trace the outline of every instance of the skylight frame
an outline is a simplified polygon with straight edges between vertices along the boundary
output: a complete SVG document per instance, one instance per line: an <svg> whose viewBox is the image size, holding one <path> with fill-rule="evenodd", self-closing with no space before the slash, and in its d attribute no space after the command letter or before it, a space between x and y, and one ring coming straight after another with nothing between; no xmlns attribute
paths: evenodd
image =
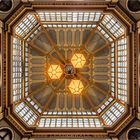
<svg viewBox="0 0 140 140"><path fill-rule="evenodd" d="M12 102L18 102L18 100L20 100L28 95L29 89L29 64L28 60L29 56L29 48L27 43L26 43L18 37L12 37L12 46L11 50L12 54L12 62L11 60L12 64L11 66L12 70L11 72L12 76L12 93L13 97L12 98ZM16 90L19 90L18 95L16 92L15 94ZM16 54L17 59L15 59L15 52ZM16 82L17 82L17 80L21 82L18 82L18 86ZM13 89L16 89L14 92Z"/></svg>
<svg viewBox="0 0 140 140"><path fill-rule="evenodd" d="M57 129L57 128L61 129L66 128L75 128L79 129L88 128L99 128L103 125L102 124L99 119L100 118L84 118L86 117L82 118L84 117L80 118L57 118L45 117L41 117L40 121L38 123L38 128L53 128Z"/></svg>
<svg viewBox="0 0 140 140"><path fill-rule="evenodd" d="M110 106L108 110L105 111L102 115L103 120L104 120L106 125L109 126L114 125L112 124L116 123L116 121L122 117L125 112L125 106L123 106L117 102L116 102L111 106Z"/></svg>
<svg viewBox="0 0 140 140"><path fill-rule="evenodd" d="M60 24L45 24L44 22L43 26L46 28L61 28L59 29L64 28L83 28L81 29L85 28L83 29L90 28L95 28L96 26L96 24L95 23L91 24L75 24L77 23L69 24L71 23L67 24L62 24L64 23Z"/></svg>
<svg viewBox="0 0 140 140"><path fill-rule="evenodd" d="M107 40L111 43L112 41L113 43L113 40L111 36L99 25L97 28L98 30L106 39Z"/></svg>
<svg viewBox="0 0 140 140"><path fill-rule="evenodd" d="M23 51L24 55L24 95L27 96L28 96L29 92L29 47L27 43L24 44L25 48L24 46L24 53Z"/></svg>
<svg viewBox="0 0 140 140"><path fill-rule="evenodd" d="M110 104L112 104L110 103L114 100L113 99L111 96L109 99L108 97L108 100L97 109L97 111L99 114Z"/></svg>
<svg viewBox="0 0 140 140"><path fill-rule="evenodd" d="M88 116L96 116L97 114L96 113L92 111L93 112L87 111L81 111L83 112L75 111L58 111L52 112L54 111L47 111L49 112L44 112L43 115L46 116L51 116L55 115L60 116L68 116L66 115L73 116L83 116L87 115Z"/></svg>
<svg viewBox="0 0 140 140"><path fill-rule="evenodd" d="M127 55L128 53L127 49L128 45L127 45L128 43L127 38L120 38L117 42L117 57L118 55L117 60L118 67L117 72L118 70L117 74L117 78L118 76L117 81L118 86L117 95L118 99L124 102L127 102L128 100L128 92L127 88L128 84L128 67L127 69L128 65Z"/></svg>
<svg viewBox="0 0 140 140"><path fill-rule="evenodd" d="M78 11L80 12L75 11L71 12L71 11L56 11L43 10L39 11L38 9L37 13L39 18L41 22L49 21L50 23L50 21L53 22L55 21L60 22L74 22L89 21L95 21L95 22L99 21L99 20L102 16L102 11Z"/></svg>
<svg viewBox="0 0 140 140"><path fill-rule="evenodd" d="M42 109L40 107L36 102L35 104L35 101L29 97L25 100L32 106L33 106L33 107L40 115L42 113Z"/></svg>
<svg viewBox="0 0 140 140"><path fill-rule="evenodd" d="M15 34L21 37L22 38L24 38L37 24L38 23L36 17L35 19L35 15L33 13L29 13L25 16L24 17L16 26L15 29Z"/></svg>
<svg viewBox="0 0 140 140"><path fill-rule="evenodd" d="M112 40L110 41L111 42ZM105 37L107 37L105 36ZM107 39L107 38L106 39ZM112 49L113 50L113 49ZM53 125L52 126L53 126Z"/></svg>
<svg viewBox="0 0 140 140"><path fill-rule="evenodd" d="M22 118L22 120L30 126L30 125L34 125L36 120L37 120L37 116L38 117L36 113L24 102L21 102L21 103L15 106L14 110L17 115L21 118Z"/></svg>
<svg viewBox="0 0 140 140"><path fill-rule="evenodd" d="M115 87L116 73L115 67L116 63L115 58L115 43L111 43L111 94L114 98L116 94Z"/></svg>
<svg viewBox="0 0 140 140"><path fill-rule="evenodd" d="M14 102L22 98L22 91L23 87L22 83L23 79L22 74L23 67L22 63L23 65L22 54L22 41L20 39L13 37L12 40L12 88L13 102Z"/></svg>
<svg viewBox="0 0 140 140"><path fill-rule="evenodd" d="M31 30L31 34L26 37L25 36L25 41L26 39L28 43L29 42L32 40L33 40L33 39L42 29L43 28L39 25L35 27L34 26L33 33Z"/></svg>
<svg viewBox="0 0 140 140"><path fill-rule="evenodd" d="M101 25L105 27L115 38L117 38L122 35L124 35L125 30L123 26L120 22L120 21L117 20L113 15L109 14L105 15L101 23Z"/></svg>

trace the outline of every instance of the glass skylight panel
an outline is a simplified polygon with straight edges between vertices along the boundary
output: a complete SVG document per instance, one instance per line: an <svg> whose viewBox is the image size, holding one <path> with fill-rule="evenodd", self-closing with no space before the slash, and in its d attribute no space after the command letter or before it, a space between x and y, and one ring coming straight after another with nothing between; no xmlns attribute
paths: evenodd
<svg viewBox="0 0 140 140"><path fill-rule="evenodd" d="M125 38L118 40L118 99L123 100L121 101L127 102L127 42L126 38Z"/></svg>
<svg viewBox="0 0 140 140"><path fill-rule="evenodd" d="M95 21L99 21L101 15L102 14L97 12L95 15L94 20Z"/></svg>
<svg viewBox="0 0 140 140"><path fill-rule="evenodd" d="M64 128L87 128L102 127L102 125L99 119L97 118L56 118L42 117L38 123L38 127L49 127Z"/></svg>
<svg viewBox="0 0 140 140"><path fill-rule="evenodd" d="M51 120L49 118L45 120L45 127L49 127L51 123Z"/></svg>
<svg viewBox="0 0 140 140"><path fill-rule="evenodd" d="M39 26L27 39L26 37L27 41L31 41L41 30L41 26Z"/></svg>
<svg viewBox="0 0 140 140"><path fill-rule="evenodd" d="M77 11L73 12L60 11L56 12L58 11L37 11L38 15L38 16L42 22L48 22L52 21L52 22L56 21L67 22L72 22L87 21L95 21L95 22L99 21L102 16L102 12L98 11L92 11L86 12L88 11L82 12L78 11L77 13Z"/></svg>
<svg viewBox="0 0 140 140"><path fill-rule="evenodd" d="M13 77L12 80L13 96L13 101L16 101L22 98L22 87L23 89L22 84L22 51L21 40L17 38L13 38L12 53L12 77Z"/></svg>
<svg viewBox="0 0 140 140"><path fill-rule="evenodd" d="M105 121L106 125L112 125L114 123L124 114L125 110L124 106L123 106L116 102L116 103L113 104L102 116L103 120Z"/></svg>
<svg viewBox="0 0 140 140"><path fill-rule="evenodd" d="M37 21L34 15L33 14L29 14L25 16L23 20L21 20L19 24L16 26L15 31L16 34L22 37L24 37L36 26L37 22Z"/></svg>
<svg viewBox="0 0 140 140"><path fill-rule="evenodd" d="M114 41L112 39L106 31L99 25L97 28L106 39L110 42Z"/></svg>
<svg viewBox="0 0 140 140"><path fill-rule="evenodd" d="M28 94L29 84L29 78L28 74L25 74L28 73L28 68L29 70L28 64L28 60L29 56L27 55L29 55L29 51L28 46L29 45L25 44L25 48L23 53L25 54L24 57L25 61L24 59L24 75L25 73L24 77L24 82L25 86L24 84L25 92L25 96L29 95Z"/></svg>
<svg viewBox="0 0 140 140"><path fill-rule="evenodd" d="M116 102L114 105L121 113L125 112L125 108L118 103Z"/></svg>
<svg viewBox="0 0 140 140"><path fill-rule="evenodd" d="M111 43L111 95L114 96L115 96L115 85L114 87L115 83L115 62L116 64L115 59L115 47L114 49L115 45L114 43Z"/></svg>
<svg viewBox="0 0 140 140"><path fill-rule="evenodd" d="M44 27L49 28L92 28L96 27L96 24L94 23L92 24L60 24L62 25L58 24L43 24Z"/></svg>
<svg viewBox="0 0 140 140"><path fill-rule="evenodd" d="M30 106L34 106L33 107L38 113L42 113L42 109L30 98L27 98L27 101L32 105Z"/></svg>
<svg viewBox="0 0 140 140"><path fill-rule="evenodd" d="M44 127L44 126L46 119L45 118L41 118L39 124L40 122L40 127Z"/></svg>
<svg viewBox="0 0 140 140"><path fill-rule="evenodd" d="M122 24L116 19L111 15L106 15L103 19L101 23L108 29L108 31L112 33L112 35L115 35L113 36L118 37L124 34L124 30Z"/></svg>
<svg viewBox="0 0 140 140"><path fill-rule="evenodd" d="M15 111L24 121L25 122L29 125L33 125L34 124L36 119L37 119L37 115L23 102L19 104L20 105L15 106Z"/></svg>
<svg viewBox="0 0 140 140"><path fill-rule="evenodd" d="M57 119L56 123L56 127L60 127L61 125L61 120Z"/></svg>
<svg viewBox="0 0 140 140"><path fill-rule="evenodd" d="M80 115L78 116L87 115L92 115L92 116L97 114L95 112L91 112L87 111L79 112L73 111L75 112L71 111L73 112L65 112L61 111L63 112L58 111L57 113L57 111L53 112L49 111L50 112L45 112L42 114L47 115L48 114L49 115L53 115L51 114L56 115L78 115L76 116Z"/></svg>
<svg viewBox="0 0 140 140"><path fill-rule="evenodd" d="M28 81L29 81L28 78L28 48L27 44L25 45L21 40L17 38L13 38L13 42L12 55L13 58L12 63L12 71L13 79L12 83L13 89L13 101L16 101L22 98L22 92L23 90L26 97L28 94L28 87L29 89L28 84L29 84ZM23 46L24 44L25 46L25 47ZM24 70L24 75L23 73ZM23 57L24 55L24 59ZM23 83L24 81L24 85ZM24 87L24 91L23 89Z"/></svg>
<svg viewBox="0 0 140 140"><path fill-rule="evenodd" d="M99 119L95 118L97 119L94 119L95 126L97 127L101 127L101 123L100 123Z"/></svg>
<svg viewBox="0 0 140 140"><path fill-rule="evenodd" d="M102 106L98 108L97 112L100 113L106 108L104 107L106 107L110 104L113 99L110 97Z"/></svg>

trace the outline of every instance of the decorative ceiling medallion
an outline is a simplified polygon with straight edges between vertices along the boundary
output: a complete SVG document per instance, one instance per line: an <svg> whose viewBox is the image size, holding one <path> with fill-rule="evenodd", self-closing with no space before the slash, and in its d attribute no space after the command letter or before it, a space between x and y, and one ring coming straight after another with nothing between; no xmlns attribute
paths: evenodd
<svg viewBox="0 0 140 140"><path fill-rule="evenodd" d="M83 54L79 53L75 53L72 58L71 61L71 62L75 68L82 68L86 62L86 60Z"/></svg>

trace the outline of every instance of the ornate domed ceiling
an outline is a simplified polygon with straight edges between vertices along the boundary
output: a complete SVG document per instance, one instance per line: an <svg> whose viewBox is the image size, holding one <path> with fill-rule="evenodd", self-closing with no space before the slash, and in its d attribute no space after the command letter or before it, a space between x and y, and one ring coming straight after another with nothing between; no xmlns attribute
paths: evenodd
<svg viewBox="0 0 140 140"><path fill-rule="evenodd" d="M127 53L126 48L127 41L125 37L125 27L111 14L103 13L103 11L89 10L91 11L74 11L70 10L66 12L61 10L56 11L38 10L35 12L30 12L24 16L14 28L13 47L13 101L15 104L15 113L24 121L29 125L34 125L40 127L52 127L57 128L66 127L75 127L79 128L92 127L102 127L108 125L112 125L125 111L125 102L127 102L127 66L126 57ZM117 47L119 55L118 65L119 65L120 78L124 78L118 85L122 84L117 93L118 102L116 100L114 88L115 67L114 44L113 39L119 38ZM101 114L110 104L112 104L109 110L114 110L117 114L112 114L114 118L108 116L107 113ZM24 80L24 84L20 84ZM69 70L70 68L70 72L66 72Z"/></svg>
<svg viewBox="0 0 140 140"><path fill-rule="evenodd" d="M60 9L46 8L41 5L33 5L25 8L26 13L23 6L13 17L17 19L13 21L8 20L8 28L11 33L9 36L11 40L11 72L10 76L12 77L11 83L10 102L12 105L12 110L15 118L16 118L28 128L43 131L74 131L75 127L78 131L87 130L101 130L103 133L105 128L109 130L128 113L129 95L128 87L129 81L129 67L127 59L129 52L129 39L127 31L129 22L123 19L123 23L118 17L119 15L98 5L99 8L80 9L74 10L71 8L65 10L64 8Z"/></svg>

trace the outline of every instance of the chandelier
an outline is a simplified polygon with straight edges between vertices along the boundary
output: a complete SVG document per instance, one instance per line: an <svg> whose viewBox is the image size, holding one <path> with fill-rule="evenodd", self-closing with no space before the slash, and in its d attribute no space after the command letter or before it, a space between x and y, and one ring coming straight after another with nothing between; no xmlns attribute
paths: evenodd
<svg viewBox="0 0 140 140"><path fill-rule="evenodd" d="M84 87L83 83L82 82L82 81L77 79L77 70L75 69L79 68L78 69L83 67L86 62L86 60L83 54L79 53L75 53L72 57L70 62L67 65L66 63L64 68L59 67L61 66L56 64L51 64L48 69L48 71L47 71L50 78L50 79L55 80L53 79L57 80L61 78L62 74L66 76L64 77L67 78L71 79L70 84L68 86L69 91L73 94L79 94L83 91Z"/></svg>
<svg viewBox="0 0 140 140"><path fill-rule="evenodd" d="M81 80L72 80L69 85L69 87L68 87L72 94L80 94L84 88L83 83L82 84Z"/></svg>
<svg viewBox="0 0 140 140"><path fill-rule="evenodd" d="M61 76L63 72L60 66L58 65L50 65L49 69L48 70L48 74L51 79L59 79Z"/></svg>
<svg viewBox="0 0 140 140"><path fill-rule="evenodd" d="M79 53L75 53L77 54L74 54L71 60L71 62L75 68L82 68L84 65L86 61L86 60L83 54Z"/></svg>

